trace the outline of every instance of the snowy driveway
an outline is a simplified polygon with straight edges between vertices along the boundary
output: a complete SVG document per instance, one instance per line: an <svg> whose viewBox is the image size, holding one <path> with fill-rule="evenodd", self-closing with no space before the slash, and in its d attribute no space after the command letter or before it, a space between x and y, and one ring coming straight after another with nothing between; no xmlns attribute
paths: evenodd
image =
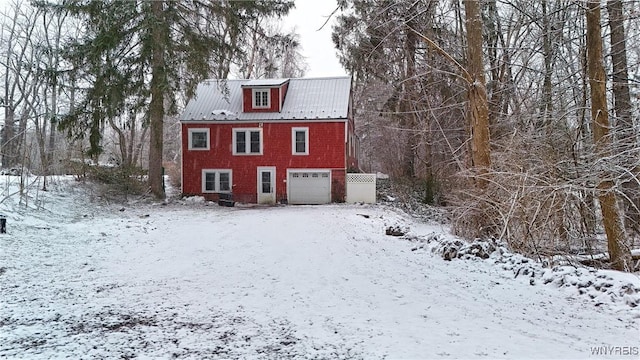
<svg viewBox="0 0 640 360"><path fill-rule="evenodd" d="M257 358L364 359L501 358L611 358L591 355L593 346L635 347L639 343L638 310L619 307L597 307L583 298L570 298L554 286L531 286L487 261L445 261L424 250L413 251L410 241L384 235L385 225L408 225L414 235L447 232L443 227L418 223L390 208L342 205L257 208L226 208L189 203L164 206L135 206L120 212L117 208L89 205L56 211L28 220L17 220L10 233L0 237L0 357L19 358Z"/></svg>

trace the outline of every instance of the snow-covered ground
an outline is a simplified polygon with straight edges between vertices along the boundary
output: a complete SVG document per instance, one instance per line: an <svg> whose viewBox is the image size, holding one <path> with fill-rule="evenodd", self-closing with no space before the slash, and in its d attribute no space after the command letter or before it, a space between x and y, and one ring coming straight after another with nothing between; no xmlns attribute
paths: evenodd
<svg viewBox="0 0 640 360"><path fill-rule="evenodd" d="M0 358L159 358L300 359L565 358L637 358L640 341L640 306L634 307L640 283L636 275L562 268L544 270L537 264L526 265L537 276L514 276L514 268L527 261L505 253L491 258L446 261L432 251L444 240L455 240L444 226L419 222L401 212L385 206L349 205L253 207L226 208L200 201L170 201L167 205L143 203L122 206L98 200L96 193L68 179L58 179L45 194L31 189L28 203L20 205L18 196L6 198L9 180L0 179L0 214L8 215L8 233L0 236ZM410 237L385 236L385 229L391 225L410 229ZM604 296L589 296L590 291L601 291Z"/></svg>

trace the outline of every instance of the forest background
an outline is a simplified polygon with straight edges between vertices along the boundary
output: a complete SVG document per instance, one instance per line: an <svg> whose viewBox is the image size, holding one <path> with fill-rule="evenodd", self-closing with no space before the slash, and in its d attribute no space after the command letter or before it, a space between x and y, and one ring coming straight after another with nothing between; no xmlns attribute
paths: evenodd
<svg viewBox="0 0 640 360"><path fill-rule="evenodd" d="M640 95L640 2L634 1L415 0L397 1L340 0L332 15L332 38L341 63L354 82L353 102L360 140L362 170L386 172L401 191L417 195L423 203L448 207L454 232L469 239L485 238L508 243L512 249L540 258L551 255L608 252L611 260L600 265L628 271L633 270L632 252L640 240L640 124L638 119ZM164 198L163 171L179 180L180 148L179 113L201 79L300 77L308 70L298 33L277 25L295 4L291 1L84 1L51 2L14 2L4 9L0 22L0 99L2 126L0 145L3 172L20 175L28 171L43 177L43 190L47 188L46 176L70 173L111 183L121 193L149 193Z"/></svg>

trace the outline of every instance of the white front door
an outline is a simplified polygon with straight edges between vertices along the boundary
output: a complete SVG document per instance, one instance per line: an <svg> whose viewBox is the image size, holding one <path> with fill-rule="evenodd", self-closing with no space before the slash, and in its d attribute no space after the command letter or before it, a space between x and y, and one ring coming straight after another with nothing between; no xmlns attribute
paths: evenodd
<svg viewBox="0 0 640 360"><path fill-rule="evenodd" d="M257 167L257 202L260 204L275 204L276 200L276 171L275 167Z"/></svg>

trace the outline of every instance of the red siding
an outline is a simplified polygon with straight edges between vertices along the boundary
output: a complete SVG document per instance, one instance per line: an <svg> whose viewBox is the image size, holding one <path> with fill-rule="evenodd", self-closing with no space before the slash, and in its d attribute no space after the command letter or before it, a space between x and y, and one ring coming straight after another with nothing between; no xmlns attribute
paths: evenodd
<svg viewBox="0 0 640 360"><path fill-rule="evenodd" d="M263 131L263 155L232 155L232 128L261 128L260 123L224 124L182 124L183 194L188 195L201 194L202 183L201 176L202 169L232 169L232 176L234 200L244 202L257 202L257 166L276 166L276 201L285 200L287 195L286 180L287 168L332 169L332 200L337 201L344 201L344 183L346 163L345 122L310 123L300 122L288 122L286 123L264 123L262 127ZM188 151L188 128L210 128L210 151ZM292 127L309 127L309 155L292 155ZM215 201L215 195L207 194L207 198Z"/></svg>
<svg viewBox="0 0 640 360"><path fill-rule="evenodd" d="M332 171L331 197L333 202L342 202L346 201L346 172L343 168L342 170L336 170Z"/></svg>

